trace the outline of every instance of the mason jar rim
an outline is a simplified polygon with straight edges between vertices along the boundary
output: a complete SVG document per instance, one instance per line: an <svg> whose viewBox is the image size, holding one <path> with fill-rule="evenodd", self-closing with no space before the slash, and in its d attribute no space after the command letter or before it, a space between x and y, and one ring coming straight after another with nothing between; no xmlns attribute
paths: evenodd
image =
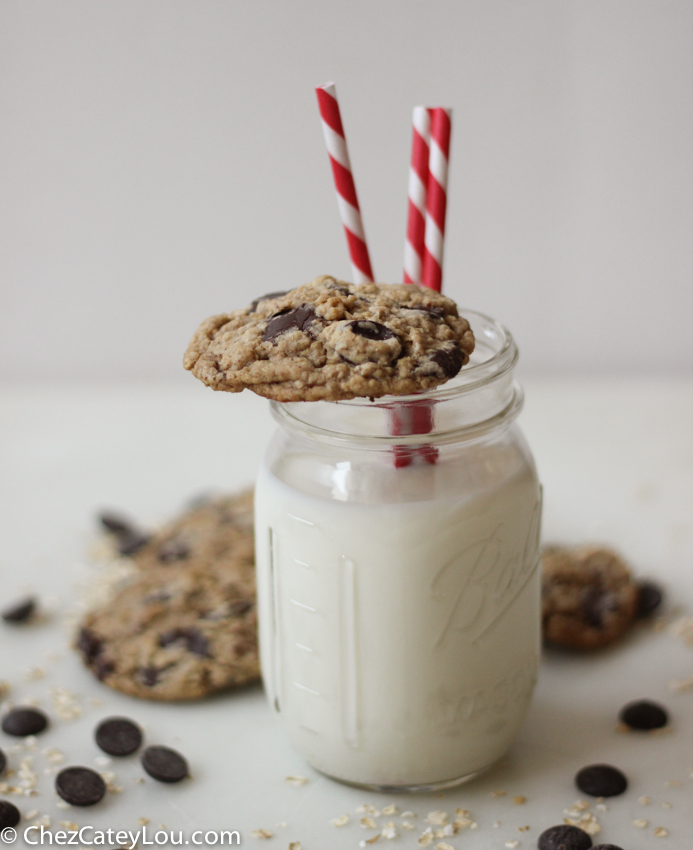
<svg viewBox="0 0 693 850"><path fill-rule="evenodd" d="M502 382L501 398L496 406L480 419L445 431L433 430L429 436L438 441L452 441L461 431L468 435L487 430L515 417L522 407L523 395L520 387L510 376L518 358L519 352L511 333L502 323L479 311L461 310L460 315L468 320L475 335L476 345L469 364L462 369L455 378L430 390L415 394L403 395L387 395L373 399L360 397L348 400L305 402L271 402L272 415L281 424L300 431L310 430L311 436L321 435L322 439L359 442L376 440L380 445L420 442L425 435L355 434L347 430L339 430L314 421L316 417L307 414L313 411L350 407L355 415L359 411L393 410L427 402L437 406L445 402L452 402L482 388L488 387L496 382Z"/></svg>

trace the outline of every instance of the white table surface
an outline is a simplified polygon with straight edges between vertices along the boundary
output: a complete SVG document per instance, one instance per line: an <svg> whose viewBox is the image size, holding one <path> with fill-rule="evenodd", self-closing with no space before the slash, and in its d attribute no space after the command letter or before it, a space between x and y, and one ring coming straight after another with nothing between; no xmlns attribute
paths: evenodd
<svg viewBox="0 0 693 850"><path fill-rule="evenodd" d="M628 849L693 847L693 692L672 693L667 683L693 675L693 649L667 630L640 627L620 646L592 656L545 654L533 706L515 745L500 765L475 782L440 795L385 797L343 786L317 775L292 751L258 687L186 705L148 703L121 696L95 681L69 648L65 619L83 587L98 570L85 556L95 537L94 510L106 506L120 507L148 524L168 518L192 495L211 489L230 490L251 482L273 425L266 402L246 392L239 396L215 395L185 376L175 385L6 387L0 391L0 480L1 484L0 603L8 602L26 591L36 592L52 613L48 620L23 629L0 624L0 678L11 682L13 703L36 698L52 717L52 727L38 739L33 764L39 775L36 797L9 796L23 810L102 829L139 829L138 818L148 817L150 834L161 825L178 831L238 829L245 847L287 848L290 841L300 841L304 850L355 848L374 832L360 828L355 808L368 801L379 809L391 803L417 813L417 830L377 844L413 849L430 810L469 809L479 828L445 840L455 848L502 848L515 839L521 848L533 848L542 829L562 821L564 809L582 796L572 784L576 769L593 762L610 762L622 768L631 782L627 794L607 801L608 811L594 811L603 829L598 838ZM545 490L544 541L605 541L621 550L639 574L655 577L666 586L670 606L693 611L693 384L686 380L618 380L526 379L526 406L520 421L534 452ZM99 754L91 735L97 720L112 713L132 716L144 727L148 742L175 746L188 757L193 779L175 786L133 781L144 774L135 756L110 765L123 789L92 809L60 809L41 749L58 746L68 763L92 765ZM672 711L673 731L667 735L638 735L615 732L617 712L626 701L643 696L660 701ZM53 712L50 690L60 686L77 694L82 716L62 721ZM13 752L13 739L0 732L0 743L15 769L23 753ZM274 831L274 838L259 842L249 834L258 827ZM284 777L299 774L310 779L303 787L289 786ZM329 821L348 812L350 823L337 829ZM658 825L669 830L667 839L653 836ZM46 677L33 679L27 671L39 667ZM632 826L635 818L650 821L644 830ZM517 794L528 798L523 806L512 802ZM653 799L648 806L637 801L643 794Z"/></svg>

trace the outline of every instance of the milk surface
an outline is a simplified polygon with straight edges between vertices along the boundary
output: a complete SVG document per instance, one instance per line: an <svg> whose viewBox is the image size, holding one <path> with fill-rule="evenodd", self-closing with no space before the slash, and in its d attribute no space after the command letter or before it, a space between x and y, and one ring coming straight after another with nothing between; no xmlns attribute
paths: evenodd
<svg viewBox="0 0 693 850"><path fill-rule="evenodd" d="M383 468L370 475L358 475L347 462L325 473L328 496L312 494L293 486L312 459L296 455L261 470L256 487L256 531L261 660L267 693L295 746L318 770L350 782L385 786L435 784L473 774L492 764L509 746L525 714L536 681L540 635L538 555L540 490L531 466L490 455L475 465L462 458L459 463L417 465L402 469ZM349 476L361 482L359 501L349 501L355 486L347 487Z"/></svg>

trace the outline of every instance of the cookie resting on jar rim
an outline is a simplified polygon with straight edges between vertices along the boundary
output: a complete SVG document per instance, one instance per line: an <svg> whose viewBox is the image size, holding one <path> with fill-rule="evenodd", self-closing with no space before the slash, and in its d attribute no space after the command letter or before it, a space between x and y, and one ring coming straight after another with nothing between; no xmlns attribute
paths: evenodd
<svg viewBox="0 0 693 850"><path fill-rule="evenodd" d="M315 769L344 782L379 790L426 790L453 786L484 771L506 752L526 714L537 678L540 642L539 540L542 495L532 456L515 420L522 407L522 392L512 373L519 353L509 331L485 315L464 311L477 341L469 362L453 379L427 392L409 396L331 401L272 403L272 413L279 426L268 449L256 484L256 552L261 663L268 699L293 744Z"/></svg>

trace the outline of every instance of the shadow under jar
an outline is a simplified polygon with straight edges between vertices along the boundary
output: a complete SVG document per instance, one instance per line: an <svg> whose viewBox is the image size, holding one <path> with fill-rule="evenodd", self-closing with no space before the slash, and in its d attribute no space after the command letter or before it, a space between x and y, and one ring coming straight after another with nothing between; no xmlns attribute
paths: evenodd
<svg viewBox="0 0 693 850"><path fill-rule="evenodd" d="M268 449L256 486L256 545L261 661L266 692L294 746L314 768L341 781L377 790L428 790L450 787L485 770L505 753L525 716L536 681L540 643L539 545L541 494L533 459L515 421L522 406L522 391L512 377L518 351L508 330L484 315L465 310L478 342L469 364L451 381L423 395L343 402L271 403L278 429Z"/></svg>

